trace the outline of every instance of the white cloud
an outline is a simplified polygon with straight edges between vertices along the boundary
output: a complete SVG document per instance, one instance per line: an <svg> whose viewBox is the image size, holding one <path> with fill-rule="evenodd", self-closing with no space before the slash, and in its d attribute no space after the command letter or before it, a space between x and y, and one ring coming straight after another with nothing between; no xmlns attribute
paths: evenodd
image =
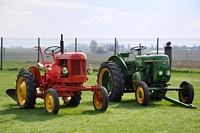
<svg viewBox="0 0 200 133"><path fill-rule="evenodd" d="M110 15L107 15L103 16L95 16L88 20L84 20L83 22L79 22L78 24L85 25L95 23L96 24L103 23L107 23L107 22L112 20L112 16Z"/></svg>
<svg viewBox="0 0 200 133"><path fill-rule="evenodd" d="M60 8L60 7L65 8L81 8L86 6L86 4L84 4L73 2L63 2L56 0L30 0L32 1L28 0L20 1L11 0L7 0L0 4L3 4L3 6L9 7L14 9L19 8L17 9L22 8L20 9L24 8L39 7Z"/></svg>
<svg viewBox="0 0 200 133"><path fill-rule="evenodd" d="M96 2L90 1L85 2L81 1L80 2L59 0L33 0L29 1L25 0L21 1L9 0L1 1L0 8L0 18L2 18L0 22L0 36L13 37L54 37L61 33L65 34L69 37L143 37L192 37L200 37L200 28L199 24L200 18L199 12L191 10L187 15L187 10L183 10L184 5L180 3L176 4L178 2L169 1L167 7L165 2L159 1L159 4L154 1L147 1L150 3L135 1L125 1L128 3L124 3L117 1L109 4ZM177 7L178 4L182 7ZM194 16L190 15L193 13Z"/></svg>

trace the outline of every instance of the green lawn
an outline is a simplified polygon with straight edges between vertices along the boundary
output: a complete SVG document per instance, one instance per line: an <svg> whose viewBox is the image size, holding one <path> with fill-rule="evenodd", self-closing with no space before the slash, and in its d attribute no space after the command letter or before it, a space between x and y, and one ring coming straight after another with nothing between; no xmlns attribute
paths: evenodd
<svg viewBox="0 0 200 133"><path fill-rule="evenodd" d="M193 84L195 91L195 96L193 104L197 106L197 109L191 109L178 106L164 100L160 101L151 101L149 106L140 106L135 102L135 93L124 94L121 103L111 103L110 101L107 111L103 113L97 112L94 110L92 101L93 93L89 91L83 92L81 102L79 106L75 108L65 107L61 99L60 100L60 109L57 115L50 115L46 114L44 106L44 101L41 99L37 99L36 105L34 109L20 109L14 101L5 93L6 89L15 87L15 82L18 71L1 70L0 73L0 120L0 133L10 132L11 133L24 133L29 132L33 133L38 132L54 132L61 133L59 132L67 133L65 132L74 133L72 132L89 133L99 132L106 133L124 133L128 132L133 133L145 133L149 132L158 133L196 133L200 131L200 109L199 111L200 103L200 73L186 73L176 72L172 73L172 77L170 83L173 87L179 86L182 81L185 80L189 81ZM96 73L91 74L93 75L89 75L89 81L84 85L93 85L96 81ZM178 99L176 90L171 92L167 92L167 96Z"/></svg>

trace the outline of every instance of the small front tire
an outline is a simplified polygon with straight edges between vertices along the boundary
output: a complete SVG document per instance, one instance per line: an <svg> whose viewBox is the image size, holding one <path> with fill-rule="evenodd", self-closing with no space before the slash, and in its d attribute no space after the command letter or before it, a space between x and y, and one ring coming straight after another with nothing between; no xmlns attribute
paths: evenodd
<svg viewBox="0 0 200 133"><path fill-rule="evenodd" d="M138 104L140 105L147 106L149 104L150 98L148 87L146 83L142 81L140 81L137 85L135 93L135 97Z"/></svg>
<svg viewBox="0 0 200 133"><path fill-rule="evenodd" d="M102 86L99 86L98 90L95 90L94 94L93 95L93 105L95 109L95 110L100 111L106 111L108 106L108 100L109 102L107 90Z"/></svg>
<svg viewBox="0 0 200 133"><path fill-rule="evenodd" d="M59 100L58 93L53 89L52 88L48 89L45 93L45 98L44 100L45 108L48 114L57 114L59 110Z"/></svg>

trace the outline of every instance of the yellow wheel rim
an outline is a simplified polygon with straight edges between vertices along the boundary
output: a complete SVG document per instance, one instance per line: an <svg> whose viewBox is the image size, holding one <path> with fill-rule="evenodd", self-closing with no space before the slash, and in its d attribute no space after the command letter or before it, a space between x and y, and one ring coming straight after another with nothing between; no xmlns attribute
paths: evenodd
<svg viewBox="0 0 200 133"><path fill-rule="evenodd" d="M21 77L18 79L17 86L17 93L18 101L21 105L25 104L27 96L27 92L26 83L23 77Z"/></svg>
<svg viewBox="0 0 200 133"><path fill-rule="evenodd" d="M144 101L144 92L142 87L140 86L139 85L136 91L136 93L137 97L136 95L138 103L142 104Z"/></svg>
<svg viewBox="0 0 200 133"><path fill-rule="evenodd" d="M110 72L107 68L103 68L101 71L101 73L99 75L99 83L100 83L104 82L101 80L103 80L103 76L106 71L110 73Z"/></svg>
<svg viewBox="0 0 200 133"><path fill-rule="evenodd" d="M97 109L101 109L103 105L103 96L101 91L99 90L97 90L94 97L94 102L95 106Z"/></svg>
<svg viewBox="0 0 200 133"><path fill-rule="evenodd" d="M109 96L111 95L112 89L113 87L112 82L112 78L111 73L108 68L103 68L100 73L99 75L99 79L98 77L99 81L97 82L101 83L101 85L105 87L107 91ZM106 74L108 74L106 78L104 75Z"/></svg>
<svg viewBox="0 0 200 133"><path fill-rule="evenodd" d="M186 102L188 98L188 95L186 94L187 92L186 91L188 90L180 90L180 100L181 98L182 102ZM181 86L186 89L187 89L187 86Z"/></svg>
<svg viewBox="0 0 200 133"><path fill-rule="evenodd" d="M50 94L52 93L47 93L46 97L45 98L45 105L48 112L52 112L54 108L54 100L52 95Z"/></svg>

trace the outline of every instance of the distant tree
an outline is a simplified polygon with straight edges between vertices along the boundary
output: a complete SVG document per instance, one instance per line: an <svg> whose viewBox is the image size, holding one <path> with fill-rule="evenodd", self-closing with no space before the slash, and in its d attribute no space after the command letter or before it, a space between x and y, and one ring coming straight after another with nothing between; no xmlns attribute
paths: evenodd
<svg viewBox="0 0 200 133"><path fill-rule="evenodd" d="M196 48L198 46L195 44L193 44L193 48Z"/></svg>
<svg viewBox="0 0 200 133"><path fill-rule="evenodd" d="M188 49L189 48L185 45L183 46L182 47L182 51L184 51Z"/></svg>
<svg viewBox="0 0 200 133"><path fill-rule="evenodd" d="M118 41L117 40L116 45L116 51L119 52L119 48L120 50L119 45Z"/></svg>
<svg viewBox="0 0 200 133"><path fill-rule="evenodd" d="M90 51L94 53L95 53L95 52L98 48L98 42L97 44L96 40L92 40L90 43Z"/></svg>
<svg viewBox="0 0 200 133"><path fill-rule="evenodd" d="M150 49L154 49L154 45L152 43Z"/></svg>
<svg viewBox="0 0 200 133"><path fill-rule="evenodd" d="M174 45L173 47L173 51L181 51L181 47L177 45Z"/></svg>
<svg viewBox="0 0 200 133"><path fill-rule="evenodd" d="M125 47L123 43L121 46L121 51L123 52Z"/></svg>
<svg viewBox="0 0 200 133"><path fill-rule="evenodd" d="M128 46L128 50L132 49L131 48L129 43Z"/></svg>

